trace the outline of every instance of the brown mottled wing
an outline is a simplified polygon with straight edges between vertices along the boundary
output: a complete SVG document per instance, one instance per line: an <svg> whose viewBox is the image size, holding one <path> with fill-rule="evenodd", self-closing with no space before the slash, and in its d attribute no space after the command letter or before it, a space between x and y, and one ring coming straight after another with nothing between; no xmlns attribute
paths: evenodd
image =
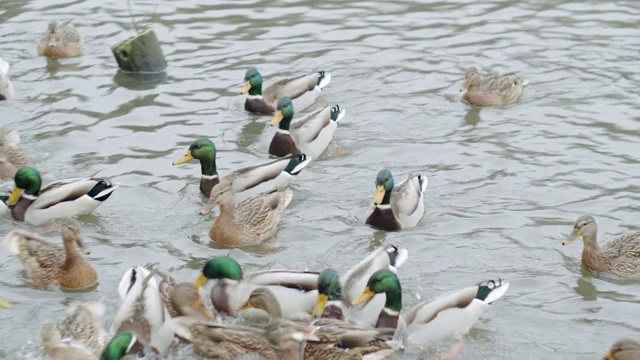
<svg viewBox="0 0 640 360"><path fill-rule="evenodd" d="M640 275L640 232L629 232L609 241L603 246L603 250L611 257L616 259L613 265L615 269L619 269L621 273L629 275Z"/></svg>
<svg viewBox="0 0 640 360"><path fill-rule="evenodd" d="M296 77L285 78L269 84L263 89L263 97L267 102L272 103L285 96L295 99L305 93L314 89L317 83L318 73L314 73Z"/></svg>
<svg viewBox="0 0 640 360"><path fill-rule="evenodd" d="M417 323L424 324L431 322L440 312L450 308L464 308L472 302L476 295L478 290L477 286L472 287L468 287L453 294L446 295L435 299L431 301L424 301L414 306L409 312L405 314L405 320L407 324Z"/></svg>
<svg viewBox="0 0 640 360"><path fill-rule="evenodd" d="M327 107L316 111L292 123L290 127L290 134L296 144L310 143L315 140L323 129L328 125L331 120L330 114L332 108Z"/></svg>
<svg viewBox="0 0 640 360"><path fill-rule="evenodd" d="M270 224L275 217L280 215L288 203L285 198L291 195L292 191L287 188L263 193L247 199L237 204L234 209L234 214L238 222L252 228L257 228L265 224Z"/></svg>
<svg viewBox="0 0 640 360"><path fill-rule="evenodd" d="M273 351L272 347L267 340L263 329L251 328L237 325L208 323L206 324L196 324L191 326L192 330L195 334L194 341L196 347L201 348L204 344L208 349L207 356L211 356L219 351L218 348L223 348L227 351L225 359L230 355L236 356L255 351ZM203 342L196 340L200 338L205 338Z"/></svg>
<svg viewBox="0 0 640 360"><path fill-rule="evenodd" d="M368 329L339 320L333 319L319 319L311 325L318 327L313 333L324 342L340 343L341 348L351 348L363 346L370 342L378 339L380 335L380 331L377 329Z"/></svg>
<svg viewBox="0 0 640 360"><path fill-rule="evenodd" d="M53 244L37 234L23 231L15 231L16 235L22 237L20 241L20 258L30 276L34 281L43 285L49 284L47 281L42 282L41 278L55 278L60 271L60 269L64 262L66 257L65 251L63 247L58 245Z"/></svg>

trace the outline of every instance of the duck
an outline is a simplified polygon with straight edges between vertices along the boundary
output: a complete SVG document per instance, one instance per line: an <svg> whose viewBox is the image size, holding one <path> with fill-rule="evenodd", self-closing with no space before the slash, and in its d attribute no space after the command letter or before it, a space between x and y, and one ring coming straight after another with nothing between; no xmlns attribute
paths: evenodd
<svg viewBox="0 0 640 360"><path fill-rule="evenodd" d="M5 237L3 244L6 249L11 253L18 255L28 275L37 286L59 286L63 289L91 289L97 284L97 272L76 250L75 246L88 255L90 252L84 243L81 235L79 223L71 218L61 221L60 230L64 243L64 247L54 244L37 234L20 230L11 231Z"/></svg>
<svg viewBox="0 0 640 360"><path fill-rule="evenodd" d="M481 78L475 67L468 67L465 71L463 84L459 90L464 93L462 100L472 105L484 107L485 106L502 106L514 103L521 97L525 86L530 82L521 78L514 74L511 74L484 79Z"/></svg>
<svg viewBox="0 0 640 360"><path fill-rule="evenodd" d="M4 156L0 160L0 179L13 179L18 169L22 167L30 166L31 164L29 158L21 147L21 140L19 135L16 131L6 128L0 128L0 152L2 152Z"/></svg>
<svg viewBox="0 0 640 360"><path fill-rule="evenodd" d="M9 77L8 71L9 73L10 64L6 61L0 57L0 100L9 100L15 97L15 91L12 83Z"/></svg>
<svg viewBox="0 0 640 360"><path fill-rule="evenodd" d="M41 345L44 350L44 355L42 360L98 360L97 356L89 350L80 346L76 346L68 342L63 342L61 334L54 324L44 324L41 330L40 335Z"/></svg>
<svg viewBox="0 0 640 360"><path fill-rule="evenodd" d="M74 301L66 308L61 316L56 321L56 328L63 339L72 339L82 344L96 356L102 348L101 339L102 319L105 309L104 303L94 301L90 302Z"/></svg>
<svg viewBox="0 0 640 360"><path fill-rule="evenodd" d="M604 358L604 360L635 360L640 359L640 342L632 339L620 339L613 344L607 354Z"/></svg>
<svg viewBox="0 0 640 360"><path fill-rule="evenodd" d="M265 242L272 245L276 243L276 233L284 211L291 201L294 192L289 188L276 189L256 195L247 199L234 203L233 198L234 194L230 191L217 192L222 189L215 187L212 193L213 204L220 207L220 213L209 231L209 237L216 243L227 246L241 247L259 244Z"/></svg>
<svg viewBox="0 0 640 360"><path fill-rule="evenodd" d="M377 318L376 327L389 328L396 328L396 334L394 338L404 343L421 344L429 344L442 339L452 337L460 337L467 333L492 303L504 296L509 287L509 283L501 280L490 280L474 286L467 287L456 292L418 303L401 318L400 313L402 306L402 294L400 282L396 274L389 270L378 270L371 276L365 289L360 296L353 301L354 305L366 302L376 294L384 293L386 296L384 308Z"/></svg>
<svg viewBox="0 0 640 360"><path fill-rule="evenodd" d="M283 269L270 269L244 274L240 265L235 259L225 256L221 256L208 259L195 283L196 288L200 288L210 280L214 281L210 294L212 304L217 312L228 315L235 315L252 322L266 322L269 318L267 313L259 309L249 309L238 311L237 309L245 304L251 293L258 287L266 287L273 292L286 318L295 321L306 321L310 319L318 294L316 289L318 273L312 272Z"/></svg>
<svg viewBox="0 0 640 360"><path fill-rule="evenodd" d="M203 138L194 141L184 155L173 162L173 166L182 164L195 159L199 160L201 167L200 192L209 198L215 185L221 188L231 188L234 194L234 202L238 202L263 192L288 186L292 181L293 177L300 173L312 159L303 154L270 161L238 169L220 180L217 170L216 161L216 147L212 141Z"/></svg>
<svg viewBox="0 0 640 360"><path fill-rule="evenodd" d="M273 137L269 147L269 154L276 157L281 157L293 155L305 154L313 159L317 159L323 153L330 143L337 128L339 123L344 117L346 113L346 109L342 108L338 105L317 110L291 123L294 113L294 109L292 101L289 97L282 97L277 104L276 111L271 125L279 127Z"/></svg>
<svg viewBox="0 0 640 360"><path fill-rule="evenodd" d="M595 219L591 216L587 215L583 215L576 220L569 238L562 243L564 245L569 245L579 238L582 238L584 245L582 255L582 266L589 271L609 273L617 276L637 278L640 277L640 231L626 233L610 240L601 247L597 241L597 225Z"/></svg>
<svg viewBox="0 0 640 360"><path fill-rule="evenodd" d="M89 177L55 181L42 188L42 180L39 172L31 167L21 167L14 176L15 187L7 201L11 210L11 214L14 220L35 225L41 225L53 219L62 218L68 218L79 215L92 213L97 207L107 200L118 186L113 184L109 178L98 178L93 175Z"/></svg>
<svg viewBox="0 0 640 360"><path fill-rule="evenodd" d="M392 231L415 227L424 215L424 193L428 184L428 177L421 175L409 174L407 179L395 185L393 177L389 169L382 169L379 172L375 181L377 191L372 202L365 215L365 224L377 229Z"/></svg>
<svg viewBox="0 0 640 360"><path fill-rule="evenodd" d="M144 356L149 351L162 355L169 347L173 341L174 333L171 323L171 317L162 299L157 282L154 277L156 270L149 271L143 267L139 266L127 270L119 283L118 292L121 298L124 296L111 326L111 334L130 333L134 337L128 336L130 342L126 343L126 348L140 356Z"/></svg>
<svg viewBox="0 0 640 360"><path fill-rule="evenodd" d="M84 48L84 42L81 36L75 27L71 23L72 19L59 22L54 20L49 23L47 30L42 36L38 44L37 49L38 55L53 58L62 58L77 57L82 55Z"/></svg>
<svg viewBox="0 0 640 360"><path fill-rule="evenodd" d="M192 282L179 282L172 276L155 268L156 274L162 278L158 285L159 290L164 303L168 311L172 318L180 316L197 316L206 319L211 319L214 315L206 307L200 298L200 289L196 288Z"/></svg>
<svg viewBox="0 0 640 360"><path fill-rule="evenodd" d="M374 327L376 323L378 314L384 309L385 298L383 294L377 295L365 304L354 306L350 305L364 290L371 275L379 270L388 270L396 272L408 258L408 249L401 248L395 244L387 244L379 247L372 252L368 256L351 268L341 278L334 269L328 268L319 273L317 282L318 298L313 310L313 316L317 318L330 318L349 322L362 327Z"/></svg>
<svg viewBox="0 0 640 360"><path fill-rule="evenodd" d="M382 338L383 330L368 329L333 319L321 319L310 324L316 329L312 332L318 339L314 341L308 341L304 350L304 359L315 359L319 360L330 359L343 360L368 358L364 356L375 353L379 356L389 354L394 351ZM262 287L254 289L249 298L239 310L254 308L262 309L270 316L270 324L278 323L280 327L290 324L283 317L283 313L273 292L267 288ZM395 329L388 329L385 334L392 336Z"/></svg>
<svg viewBox="0 0 640 360"><path fill-rule="evenodd" d="M254 114L269 115L273 115L275 111L276 103L281 97L286 96L292 100L297 111L301 111L312 105L326 86L331 82L331 74L324 71L320 71L302 76L283 78L268 85L263 88L263 78L259 71L254 67L249 67L245 74L243 87L240 94L248 94L245 104L245 110Z"/></svg>

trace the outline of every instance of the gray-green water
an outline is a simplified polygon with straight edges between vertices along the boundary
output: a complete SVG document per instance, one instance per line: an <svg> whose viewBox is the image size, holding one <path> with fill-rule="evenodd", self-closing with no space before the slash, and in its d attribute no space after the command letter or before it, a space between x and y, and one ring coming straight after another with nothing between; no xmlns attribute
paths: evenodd
<svg viewBox="0 0 640 360"><path fill-rule="evenodd" d="M345 270L383 241L394 241L410 250L410 258L401 271L405 307L422 300L491 278L504 277L512 283L508 295L493 305L467 337L459 359L599 359L620 336L640 339L640 286L633 282L592 275L580 270L580 242L564 249L560 243L579 214L593 214L600 225L601 239L637 228L640 194L638 66L640 5L635 1L602 2L512 1L469 2L371 1L132 1L140 23L153 23L170 66L165 83L132 90L115 84L116 64L109 47L133 34L125 1L46 1L0 0L0 56L9 61L17 99L0 103L2 126L14 128L46 180L82 176L100 170L122 185L94 215L82 217L83 230L92 254L88 257L99 271L100 285L95 292L75 294L31 288L17 258L2 251L0 292L15 308L0 311L1 359L35 358L39 325L53 320L72 299L104 300L107 326L118 307L116 287L122 273L130 266L154 261L183 279L194 279L205 258L229 252L210 243L207 232L214 219L195 214L205 204L197 189L199 165L170 166L195 138L209 137L217 144L220 173L264 160L273 129L267 126L269 118L246 114L239 92L246 67L255 65L265 74L294 74L320 69L330 70L334 78L320 102L345 106L347 114L334 138L349 154L343 155L332 149L296 178L294 199L285 214L279 235L281 248L273 253L231 252L248 269L280 267ZM397 233L378 232L363 225L364 213L373 196L375 174L387 166L400 178L415 170L429 176L426 216L417 228ZM473 109L460 102L458 90L464 67L471 65L497 73L516 72L532 81L518 104L502 109ZM84 57L50 62L36 56L36 43L49 20L72 18L86 40ZM0 222L0 233L26 227L5 216Z"/></svg>

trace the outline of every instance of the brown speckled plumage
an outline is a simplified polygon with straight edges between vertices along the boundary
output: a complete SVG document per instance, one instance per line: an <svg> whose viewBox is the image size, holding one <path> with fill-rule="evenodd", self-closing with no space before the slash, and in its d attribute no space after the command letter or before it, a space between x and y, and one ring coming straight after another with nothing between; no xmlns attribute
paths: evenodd
<svg viewBox="0 0 640 360"><path fill-rule="evenodd" d="M102 347L100 340L100 334L102 327L102 316L104 311L104 307L101 303L93 302L86 303L77 301L67 307L61 316L56 320L56 327L63 339L71 338L83 344L95 354L99 353Z"/></svg>
<svg viewBox="0 0 640 360"><path fill-rule="evenodd" d="M636 360L640 359L640 342L630 339L622 339L615 342L611 347L608 354L603 358L606 360Z"/></svg>
<svg viewBox="0 0 640 360"><path fill-rule="evenodd" d="M597 225L593 217L586 215L578 218L575 223L571 239L565 241L565 244L569 244L581 236L584 244L582 255L582 264L585 269L594 272L604 272L625 277L640 277L640 232L630 232L619 236L610 240L601 247L597 241Z"/></svg>
<svg viewBox="0 0 640 360"><path fill-rule="evenodd" d="M76 57L82 55L84 47L84 43L82 38L75 27L71 24L71 20L67 20L62 22L52 21L50 22L46 32L42 35L37 48L38 55L48 57L59 58Z"/></svg>
<svg viewBox="0 0 640 360"><path fill-rule="evenodd" d="M465 70L464 82L461 91L466 91L462 99L470 104L478 106L498 106L511 104L517 101L523 92L524 88L529 82L520 78L514 74L493 77L482 79L475 67L470 67Z"/></svg>

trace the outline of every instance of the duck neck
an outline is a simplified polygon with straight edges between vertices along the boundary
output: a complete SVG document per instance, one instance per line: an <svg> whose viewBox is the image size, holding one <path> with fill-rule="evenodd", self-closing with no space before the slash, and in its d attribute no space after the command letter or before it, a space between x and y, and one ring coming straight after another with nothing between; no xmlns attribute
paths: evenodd
<svg viewBox="0 0 640 360"><path fill-rule="evenodd" d="M69 240L65 239L64 242L65 251L66 255L66 259L64 264L66 265L79 258L81 258L78 252L77 252L75 243L73 240Z"/></svg>
<svg viewBox="0 0 640 360"><path fill-rule="evenodd" d="M584 246L584 250L587 251L587 250L592 251L598 251L601 249L600 248L597 241L597 234L584 234L582 238L583 240Z"/></svg>
<svg viewBox="0 0 640 360"><path fill-rule="evenodd" d="M207 177L209 179L214 176L217 176L217 168L216 164L215 155L213 155L213 156L209 158L209 157L201 159L200 160L201 169L201 173L203 177Z"/></svg>
<svg viewBox="0 0 640 360"><path fill-rule="evenodd" d="M257 86L253 86L249 89L248 94L251 96L262 96L262 84L261 84Z"/></svg>
<svg viewBox="0 0 640 360"><path fill-rule="evenodd" d="M385 194L381 203L379 204L382 205L390 205L390 200L392 189L391 190L385 191Z"/></svg>
<svg viewBox="0 0 640 360"><path fill-rule="evenodd" d="M290 126L292 119L293 116L288 114L283 117L279 124L279 129L284 131L288 131L290 130Z"/></svg>

